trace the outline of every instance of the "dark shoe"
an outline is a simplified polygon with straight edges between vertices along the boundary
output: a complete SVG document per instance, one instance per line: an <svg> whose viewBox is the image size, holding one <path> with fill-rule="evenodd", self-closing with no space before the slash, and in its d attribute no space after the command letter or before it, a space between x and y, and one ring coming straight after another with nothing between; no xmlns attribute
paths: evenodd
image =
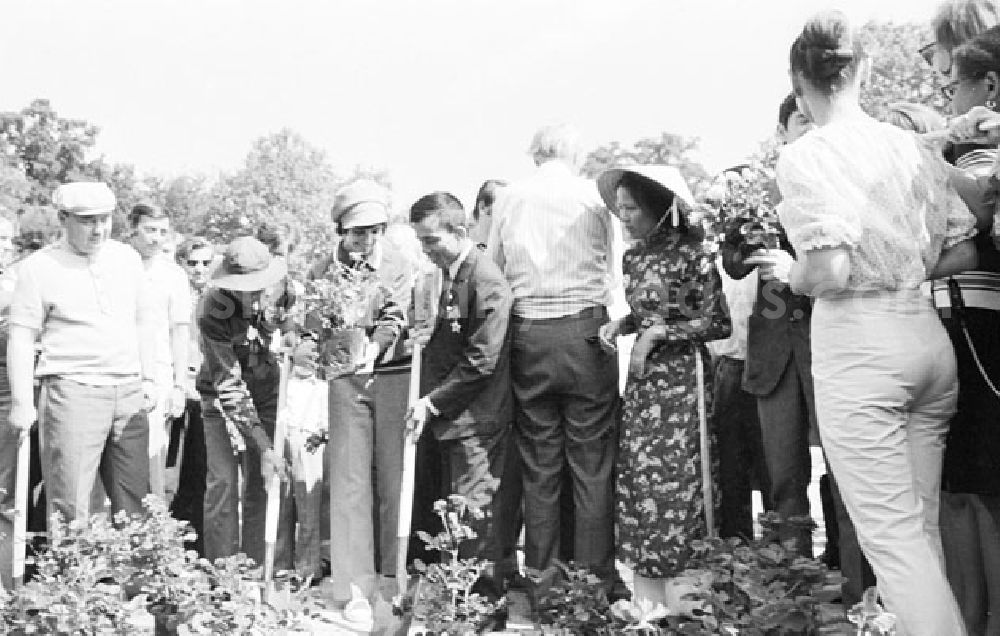
<svg viewBox="0 0 1000 636"><path fill-rule="evenodd" d="M828 569L835 570L840 570L841 568L839 550L827 548L817 559L824 564Z"/></svg>
<svg viewBox="0 0 1000 636"><path fill-rule="evenodd" d="M633 596L625 583L619 576L615 575L612 579L607 582L607 599L610 604L613 604L619 600L630 600Z"/></svg>

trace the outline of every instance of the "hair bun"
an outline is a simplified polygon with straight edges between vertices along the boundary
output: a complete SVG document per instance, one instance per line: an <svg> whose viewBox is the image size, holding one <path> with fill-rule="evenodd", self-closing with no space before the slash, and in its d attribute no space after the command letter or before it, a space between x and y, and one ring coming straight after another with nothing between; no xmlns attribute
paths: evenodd
<svg viewBox="0 0 1000 636"><path fill-rule="evenodd" d="M828 80L839 76L845 68L849 67L855 60L855 51L850 48L839 48L835 49L816 47L808 47L805 52L805 73L811 78L819 80Z"/></svg>

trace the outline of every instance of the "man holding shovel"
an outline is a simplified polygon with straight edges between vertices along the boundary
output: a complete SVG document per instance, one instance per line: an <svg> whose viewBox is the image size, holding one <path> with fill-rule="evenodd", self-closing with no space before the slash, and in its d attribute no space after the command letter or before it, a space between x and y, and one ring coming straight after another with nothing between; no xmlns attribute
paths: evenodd
<svg viewBox="0 0 1000 636"><path fill-rule="evenodd" d="M283 479L287 471L282 449L272 447L279 399L280 368L269 343L281 310L291 303L285 295L286 267L283 260L272 258L268 248L250 236L235 239L226 249L223 260L212 276L212 287L202 299L196 316L204 359L195 385L201 396L208 470L204 504L205 556L211 560L244 552L258 563L264 563L265 543L266 488L271 475L277 472ZM292 568L292 512L289 488L282 487L274 567L280 570ZM245 482L242 511L243 521L241 534L239 472L242 467Z"/></svg>
<svg viewBox="0 0 1000 636"><path fill-rule="evenodd" d="M494 530L494 505L506 456L513 415L510 376L510 313L513 300L510 287L500 270L469 238L468 218L458 199L448 193L438 192L421 197L411 208L410 219L427 257L445 273L436 323L414 334L416 342L424 347L420 372L420 398L407 413L407 430L416 440L427 425L441 446L443 497L457 493L484 515L473 524L477 537L464 543L460 552L461 558L476 557L497 563L500 549ZM500 595L499 582L490 577L479 580L480 592L495 597Z"/></svg>

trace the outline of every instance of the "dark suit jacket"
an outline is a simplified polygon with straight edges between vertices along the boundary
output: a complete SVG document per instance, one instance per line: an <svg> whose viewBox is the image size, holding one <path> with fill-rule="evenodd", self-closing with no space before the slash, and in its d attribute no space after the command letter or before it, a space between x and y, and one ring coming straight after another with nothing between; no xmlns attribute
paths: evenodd
<svg viewBox="0 0 1000 636"><path fill-rule="evenodd" d="M429 426L438 439L453 439L496 432L512 421L512 397L510 379L510 316L513 299L509 285L497 266L479 249L474 247L460 267L449 291L447 284L443 291L434 331L423 352L420 383L421 395L426 395L441 414L430 419ZM450 318L446 309L450 297L457 306L459 317Z"/></svg>
<svg viewBox="0 0 1000 636"><path fill-rule="evenodd" d="M804 361L806 369L811 359L809 329L812 306L809 297L792 293L787 286L771 281L763 281L759 283L753 310L748 323L748 345L743 386L744 390L756 396L767 396L775 389L791 359L793 353ZM741 221L736 221L726 234L721 250L723 267L732 278L741 279L748 275L756 266L744 264L744 260L753 249L743 242L738 230ZM794 253L783 232L780 247L785 250Z"/></svg>

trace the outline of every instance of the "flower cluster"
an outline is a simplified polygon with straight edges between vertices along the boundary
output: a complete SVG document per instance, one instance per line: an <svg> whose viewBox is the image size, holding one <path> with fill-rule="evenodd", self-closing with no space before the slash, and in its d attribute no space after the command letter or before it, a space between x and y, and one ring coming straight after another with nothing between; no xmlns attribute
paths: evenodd
<svg viewBox="0 0 1000 636"><path fill-rule="evenodd" d="M776 209L773 166L776 159L776 150L769 150L764 155L737 169L730 170L723 173L706 195L706 209L701 210L708 234L719 244L736 229L743 243L754 246L773 249L778 247L779 225Z"/></svg>
<svg viewBox="0 0 1000 636"><path fill-rule="evenodd" d="M459 559L459 548L462 543L478 536L468 523L482 518L482 513L469 505L460 495L451 495L447 499L435 501L434 510L441 520L443 528L435 537L423 531L417 533L429 549L441 552L441 563L426 565L417 560L415 567L421 574L421 581L416 592L413 607L413 615L429 632L456 634L477 633L498 610L499 606L471 590L489 563L477 558Z"/></svg>
<svg viewBox="0 0 1000 636"><path fill-rule="evenodd" d="M857 635L862 636L892 636L896 634L896 615L887 612L878 601L878 595L877 588L871 587L865 591L861 602L855 605L848 613L848 618L858 628Z"/></svg>
<svg viewBox="0 0 1000 636"><path fill-rule="evenodd" d="M307 328L318 331L358 326L365 318L380 288L380 282L375 270L348 267L333 261L324 276L304 282L305 290L301 299L300 308Z"/></svg>
<svg viewBox="0 0 1000 636"><path fill-rule="evenodd" d="M276 584L284 593L270 596L284 599L284 603L264 602L259 569L245 554L211 563L184 549L184 541L194 538L186 523L172 519L163 501L151 495L144 500L146 515L117 514L113 520L98 514L87 520L63 521L57 513L50 521L47 546L30 560L37 570L33 579L12 592L1 592L0 633L119 634L166 633L191 634L271 634L307 625L316 612L300 591L292 602L293 582Z"/></svg>

